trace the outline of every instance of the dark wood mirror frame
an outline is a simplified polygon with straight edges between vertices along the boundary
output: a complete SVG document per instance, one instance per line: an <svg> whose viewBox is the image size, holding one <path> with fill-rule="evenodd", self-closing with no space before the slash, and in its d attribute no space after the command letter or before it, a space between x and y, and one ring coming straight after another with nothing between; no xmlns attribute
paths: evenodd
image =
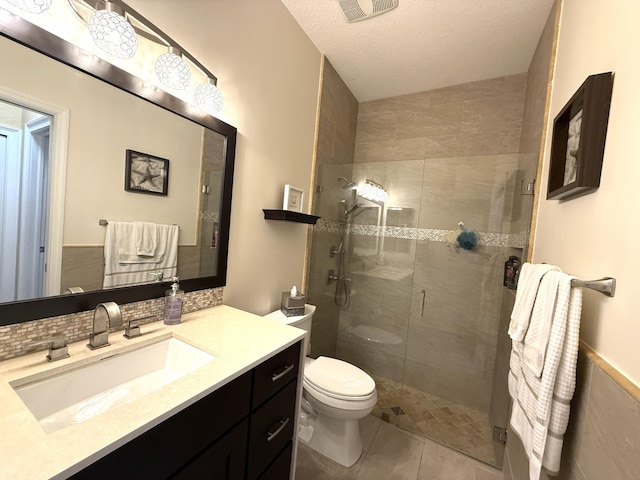
<svg viewBox="0 0 640 480"><path fill-rule="evenodd" d="M235 152L237 128L205 113L194 113L193 109L184 102L157 88L150 88L136 77L94 56L83 55L81 49L5 10L0 7L0 35L19 43L125 91L223 135L226 139L219 227L219 253L216 276L180 280L181 288L187 292L224 286L226 282L227 261ZM152 284L68 295L5 303L0 304L0 326L85 311L94 309L101 302L112 301L122 304L162 297L171 282L160 282Z"/></svg>

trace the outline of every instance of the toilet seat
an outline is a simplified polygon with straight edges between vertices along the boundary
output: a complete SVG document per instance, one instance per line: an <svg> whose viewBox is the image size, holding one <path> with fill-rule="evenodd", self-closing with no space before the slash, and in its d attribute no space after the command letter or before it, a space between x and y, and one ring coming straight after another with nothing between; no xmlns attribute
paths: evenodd
<svg viewBox="0 0 640 480"><path fill-rule="evenodd" d="M352 364L333 358L321 356L306 366L304 373L304 385L318 393L334 399L346 401L366 401L376 396L375 382L368 374Z"/></svg>

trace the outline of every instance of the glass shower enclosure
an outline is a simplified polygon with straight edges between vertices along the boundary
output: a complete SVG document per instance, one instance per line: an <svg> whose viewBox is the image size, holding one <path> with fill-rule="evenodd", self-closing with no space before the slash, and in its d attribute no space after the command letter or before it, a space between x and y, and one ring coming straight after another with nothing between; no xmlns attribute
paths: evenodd
<svg viewBox="0 0 640 480"><path fill-rule="evenodd" d="M489 420L503 294L512 294L503 287L503 264L509 254L522 254L527 232L511 233L518 154L495 155L318 166L314 213L322 218L313 229L308 292L309 301L319 306L313 323L312 356L325 355L344 359L369 373L377 381L378 401L373 414L402 428L434 440L495 466L502 465L503 444L494 441L494 427ZM465 231L475 242L459 244L458 236Z"/></svg>

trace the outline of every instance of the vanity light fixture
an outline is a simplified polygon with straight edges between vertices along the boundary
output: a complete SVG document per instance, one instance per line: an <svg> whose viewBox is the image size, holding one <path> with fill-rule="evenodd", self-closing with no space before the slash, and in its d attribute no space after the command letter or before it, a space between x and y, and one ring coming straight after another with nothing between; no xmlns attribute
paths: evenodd
<svg viewBox="0 0 640 480"><path fill-rule="evenodd" d="M138 47L138 43L136 34L132 26L125 18L125 11L121 6L109 1L105 1L104 9L95 11L88 20L89 29L94 41L100 48L108 53L117 57L127 59L133 57Z"/></svg>
<svg viewBox="0 0 640 480"><path fill-rule="evenodd" d="M189 67L182 57L183 53L179 48L169 46L167 53L160 55L155 62L155 70L159 80L164 85L170 88L178 90L183 90L191 83L191 73Z"/></svg>
<svg viewBox="0 0 640 480"><path fill-rule="evenodd" d="M223 107L223 97L217 86L217 78L195 58L164 32L121 0L66 0L71 12L87 27L97 48L116 58L102 58L131 74L150 81L155 87L165 90L173 96L210 115L217 115ZM27 20L80 47L98 53L83 29L77 30L76 23L62 10L55 8L38 18L43 21ZM21 10L34 13L44 13L52 5L52 0L0 0L15 7L8 10ZM147 59L156 58L152 69L147 63ZM126 62L121 61L130 59L136 55L136 61ZM155 73L156 78L148 78Z"/></svg>
<svg viewBox="0 0 640 480"><path fill-rule="evenodd" d="M9 4L27 12L39 14L45 12L50 6L52 0L7 0Z"/></svg>
<svg viewBox="0 0 640 480"><path fill-rule="evenodd" d="M200 109L210 114L214 115L220 112L223 106L223 98L221 93L211 78L208 78L206 83L203 83L197 86L194 93L194 104Z"/></svg>

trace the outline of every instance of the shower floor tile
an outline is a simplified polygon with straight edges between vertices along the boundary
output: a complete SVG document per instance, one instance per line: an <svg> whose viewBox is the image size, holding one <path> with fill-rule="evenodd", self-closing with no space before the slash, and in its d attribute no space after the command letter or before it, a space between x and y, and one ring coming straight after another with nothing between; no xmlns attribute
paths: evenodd
<svg viewBox="0 0 640 480"><path fill-rule="evenodd" d="M391 423L411 432L420 434L474 457L481 461L492 465L496 465L492 432L487 413L426 393L384 377L375 377L378 394L378 402L371 413L380 418L387 419ZM397 411L402 411L400 415L396 414Z"/></svg>

